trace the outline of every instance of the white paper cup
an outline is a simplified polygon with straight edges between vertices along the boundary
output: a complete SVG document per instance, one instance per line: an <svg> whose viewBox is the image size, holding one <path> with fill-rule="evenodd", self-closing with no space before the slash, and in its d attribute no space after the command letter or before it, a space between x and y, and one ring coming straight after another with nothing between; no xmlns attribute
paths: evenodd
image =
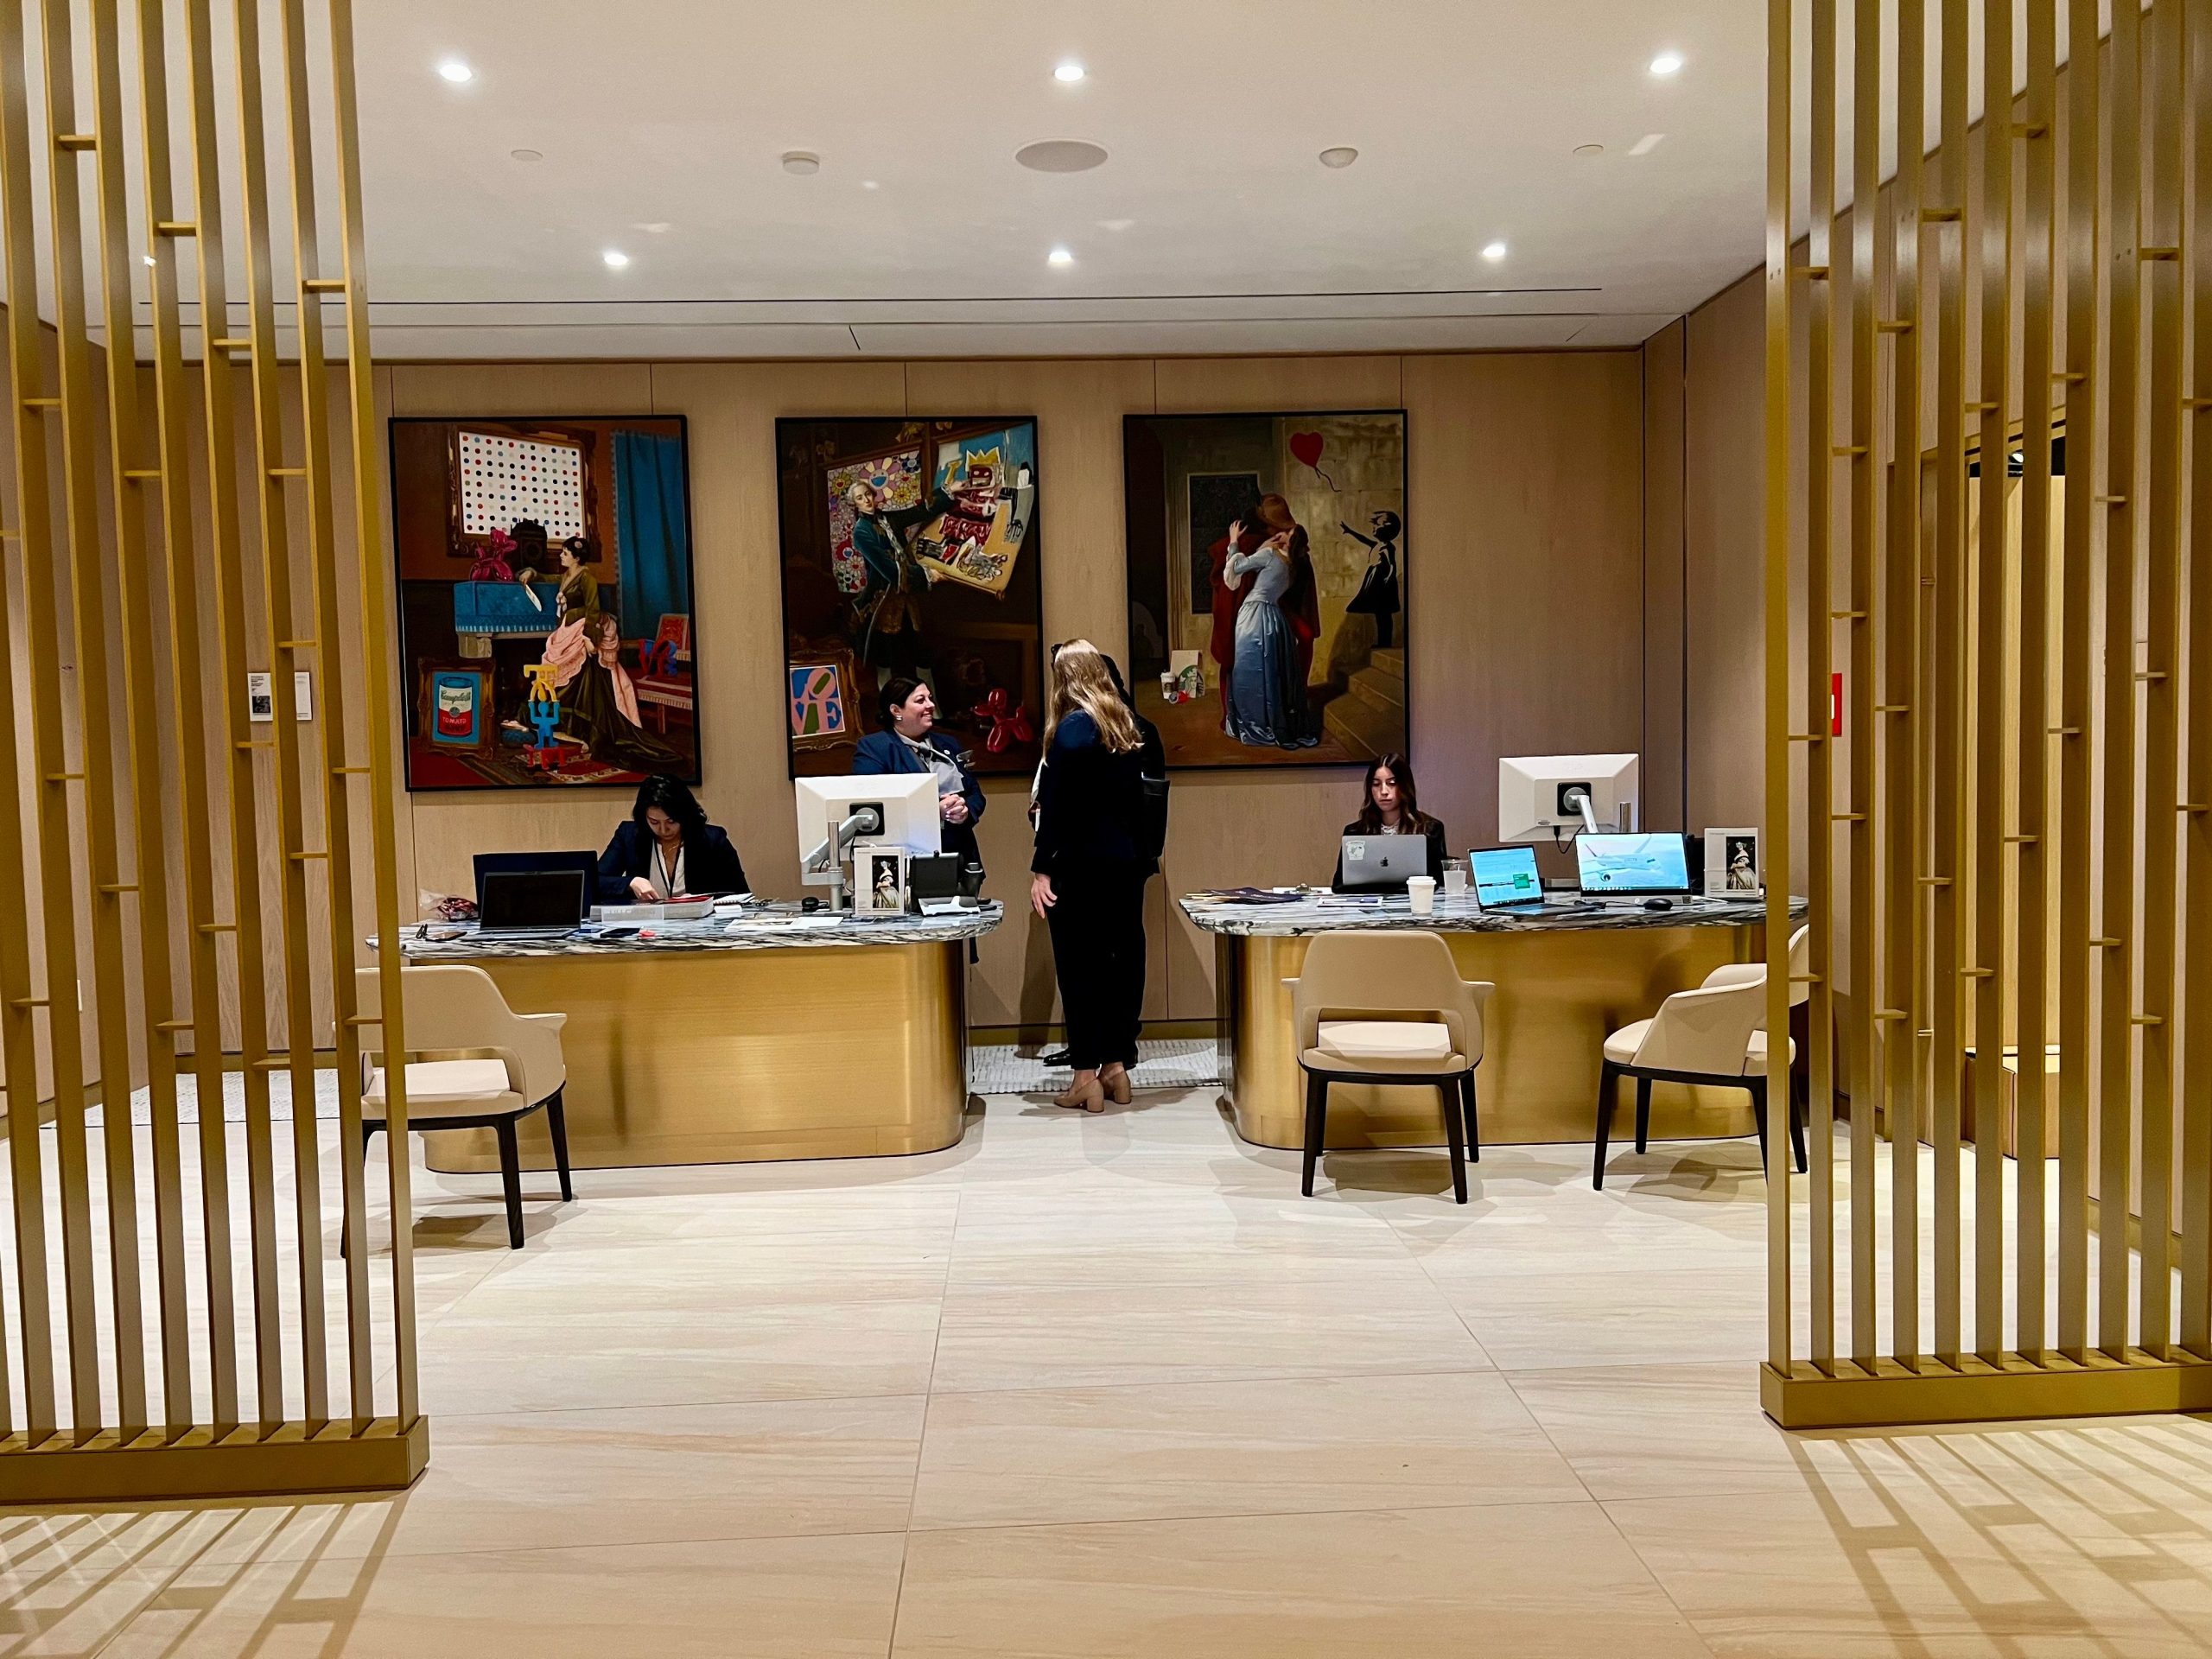
<svg viewBox="0 0 2212 1659"><path fill-rule="evenodd" d="M1412 913L1424 916L1433 912L1436 883L1433 878L1423 875L1408 878L1408 887Z"/></svg>

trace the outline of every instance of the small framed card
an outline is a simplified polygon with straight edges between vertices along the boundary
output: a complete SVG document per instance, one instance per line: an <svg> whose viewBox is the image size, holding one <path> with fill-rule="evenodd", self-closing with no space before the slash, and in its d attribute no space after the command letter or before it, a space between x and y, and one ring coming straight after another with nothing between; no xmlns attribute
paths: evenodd
<svg viewBox="0 0 2212 1659"><path fill-rule="evenodd" d="M1759 830L1753 828L1708 828L1705 832L1704 888L1706 897L1734 899L1756 899L1764 895Z"/></svg>
<svg viewBox="0 0 2212 1659"><path fill-rule="evenodd" d="M855 912L863 914L904 914L907 908L908 871L906 853L902 849L862 845L855 849Z"/></svg>

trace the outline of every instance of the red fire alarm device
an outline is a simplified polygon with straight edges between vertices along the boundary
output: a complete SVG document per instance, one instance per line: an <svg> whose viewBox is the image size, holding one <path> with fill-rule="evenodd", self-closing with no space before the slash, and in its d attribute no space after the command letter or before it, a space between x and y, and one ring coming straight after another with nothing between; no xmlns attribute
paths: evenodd
<svg viewBox="0 0 2212 1659"><path fill-rule="evenodd" d="M1831 735L1840 736L1844 731L1843 701L1844 677L1842 671L1834 671L1831 677Z"/></svg>

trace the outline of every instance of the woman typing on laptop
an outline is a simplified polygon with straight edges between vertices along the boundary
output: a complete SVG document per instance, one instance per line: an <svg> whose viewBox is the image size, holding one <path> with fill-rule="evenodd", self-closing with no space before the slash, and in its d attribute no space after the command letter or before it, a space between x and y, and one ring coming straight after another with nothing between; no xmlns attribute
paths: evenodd
<svg viewBox="0 0 2212 1659"><path fill-rule="evenodd" d="M1426 874L1440 882L1442 879L1446 834L1443 823L1418 809L1416 784L1410 766L1403 755L1393 752L1374 761L1367 768L1363 806L1359 817L1343 829L1345 840L1400 836L1426 837ZM1370 892L1406 891L1403 879L1380 884L1361 879L1355 871L1351 885ZM1332 885L1338 892L1349 890L1342 843Z"/></svg>

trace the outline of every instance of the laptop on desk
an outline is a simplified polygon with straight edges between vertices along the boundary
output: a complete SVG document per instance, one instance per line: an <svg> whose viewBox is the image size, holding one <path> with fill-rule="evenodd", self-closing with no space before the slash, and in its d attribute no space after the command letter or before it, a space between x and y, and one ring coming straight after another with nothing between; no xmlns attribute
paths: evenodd
<svg viewBox="0 0 2212 1659"><path fill-rule="evenodd" d="M569 869L513 871L487 870L482 878L478 937L494 939L556 938L576 929L586 912L587 877L583 870Z"/></svg>
<svg viewBox="0 0 2212 1659"><path fill-rule="evenodd" d="M1335 890L1341 893L1404 893L1409 877L1428 875L1428 841L1427 836L1348 835L1341 839L1340 879Z"/></svg>
<svg viewBox="0 0 2212 1659"><path fill-rule="evenodd" d="M1543 894L1534 848L1525 844L1472 850L1470 855L1471 881L1478 908L1486 912L1523 916L1593 908L1585 903L1579 894Z"/></svg>

